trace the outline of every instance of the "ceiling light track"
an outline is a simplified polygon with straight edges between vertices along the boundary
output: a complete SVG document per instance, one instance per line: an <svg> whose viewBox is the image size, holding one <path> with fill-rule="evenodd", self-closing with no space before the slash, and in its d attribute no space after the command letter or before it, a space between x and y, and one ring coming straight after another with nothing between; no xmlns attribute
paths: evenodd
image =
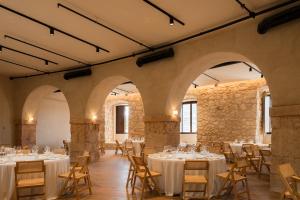
<svg viewBox="0 0 300 200"><path fill-rule="evenodd" d="M8 38L22 43L28 45L42 50L48 52L59 56L73 61L86 65L90 65L87 63L85 63L83 62L69 57L55 52L44 48L28 42L22 40L8 35L4 35L4 38Z"/></svg>
<svg viewBox="0 0 300 200"><path fill-rule="evenodd" d="M115 89L119 90L120 91L124 92L128 94L130 93L134 93L134 92L122 89L121 89L117 87Z"/></svg>
<svg viewBox="0 0 300 200"><path fill-rule="evenodd" d="M88 20L89 21L94 23L111 31L131 41L136 43L149 49L152 50L152 48L126 35L107 26L87 16L64 5L60 3L58 3L57 6L59 8L61 7L81 17Z"/></svg>
<svg viewBox="0 0 300 200"><path fill-rule="evenodd" d="M39 72L46 73L48 72L44 71L34 68L27 66L26 66L22 64L17 63L3 59L0 59L0 61L1 61L15 65L20 67L36 71Z"/></svg>
<svg viewBox="0 0 300 200"><path fill-rule="evenodd" d="M0 44L1 48L4 49L5 49L19 53L33 58L37 58L36 59L44 61L47 66L49 64L47 63L51 63L57 65L58 65L58 63L53 61L49 60L48 59L33 55L22 51L11 48Z"/></svg>
<svg viewBox="0 0 300 200"><path fill-rule="evenodd" d="M169 17L169 21L170 25L174 25L174 21L175 21L184 26L185 24L185 23L172 15L163 9L149 1L150 0L144 0L144 2L148 4L157 10L166 15Z"/></svg>
<svg viewBox="0 0 300 200"><path fill-rule="evenodd" d="M243 3L239 0L235 0L241 7L247 11L250 17L255 18L256 17L256 13L252 11Z"/></svg>
<svg viewBox="0 0 300 200"><path fill-rule="evenodd" d="M234 25L238 24L251 18L250 16L246 16L232 21L202 32L189 36L171 43L166 44L155 48L154 50L162 49L168 47L187 41L196 38L203 36L216 31L221 30ZM101 62L92 64L90 67L99 66L104 64L111 63L117 61L122 60L140 55L151 52L151 50L143 50L143 51L133 54L131 54L124 56ZM260 11L256 13L256 16L262 15L264 14L278 9L292 4L296 2L298 2L298 0L292 0L285 2ZM77 67L66 69L49 72L49 73L54 74L52 73L57 73L69 71L86 68L86 66L80 66L78 67ZM11 77L12 79L16 79L23 78L39 76L44 75L42 74L34 74L36 75L26 76Z"/></svg>
<svg viewBox="0 0 300 200"><path fill-rule="evenodd" d="M70 37L81 42L93 47L101 49L101 50L106 52L109 53L110 51L97 45L80 38L64 31L60 29L54 27L43 22L26 15L17 11L7 7L1 4L0 3L0 8L1 8L8 11L20 16L36 23L48 28L50 32L50 35L54 35L55 32L58 32L65 35Z"/></svg>
<svg viewBox="0 0 300 200"><path fill-rule="evenodd" d="M219 82L221 81L205 73L202 74L217 82Z"/></svg>

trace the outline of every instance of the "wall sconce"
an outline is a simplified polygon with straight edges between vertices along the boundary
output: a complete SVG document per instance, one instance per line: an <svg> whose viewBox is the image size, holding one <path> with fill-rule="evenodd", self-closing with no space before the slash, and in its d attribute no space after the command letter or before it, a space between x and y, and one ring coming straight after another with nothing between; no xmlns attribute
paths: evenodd
<svg viewBox="0 0 300 200"><path fill-rule="evenodd" d="M28 123L32 123L34 120L33 116L29 115L31 116L28 116Z"/></svg>
<svg viewBox="0 0 300 200"><path fill-rule="evenodd" d="M97 115L96 114L92 114L92 117L91 118L94 123L97 119Z"/></svg>
<svg viewBox="0 0 300 200"><path fill-rule="evenodd" d="M177 110L173 110L172 114L174 115L172 116L177 116L178 115L178 111Z"/></svg>

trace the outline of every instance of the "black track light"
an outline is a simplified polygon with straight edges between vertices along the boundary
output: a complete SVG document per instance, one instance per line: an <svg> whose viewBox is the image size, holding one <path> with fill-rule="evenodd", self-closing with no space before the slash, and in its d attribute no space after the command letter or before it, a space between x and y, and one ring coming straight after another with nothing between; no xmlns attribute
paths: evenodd
<svg viewBox="0 0 300 200"><path fill-rule="evenodd" d="M54 28L50 27L50 35L53 36L54 34L54 30L55 32Z"/></svg>
<svg viewBox="0 0 300 200"><path fill-rule="evenodd" d="M1 45L0 48L0 52L2 52L3 47Z"/></svg>
<svg viewBox="0 0 300 200"><path fill-rule="evenodd" d="M174 20L171 16L169 19L169 23L172 27L174 24Z"/></svg>
<svg viewBox="0 0 300 200"><path fill-rule="evenodd" d="M253 71L252 70L252 67L249 67L249 72Z"/></svg>
<svg viewBox="0 0 300 200"><path fill-rule="evenodd" d="M100 52L100 48L98 47L96 47L96 52L99 53Z"/></svg>
<svg viewBox="0 0 300 200"><path fill-rule="evenodd" d="M264 78L264 76L265 75L261 74L261 78Z"/></svg>
<svg viewBox="0 0 300 200"><path fill-rule="evenodd" d="M45 65L48 65L48 60L45 60Z"/></svg>
<svg viewBox="0 0 300 200"><path fill-rule="evenodd" d="M197 88L197 86L198 85L194 84L194 88Z"/></svg>

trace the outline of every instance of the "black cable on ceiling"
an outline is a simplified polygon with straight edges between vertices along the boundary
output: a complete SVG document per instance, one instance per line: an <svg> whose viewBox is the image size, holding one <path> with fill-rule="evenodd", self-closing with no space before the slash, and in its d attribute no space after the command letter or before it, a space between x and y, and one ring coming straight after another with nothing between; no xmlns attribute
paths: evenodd
<svg viewBox="0 0 300 200"><path fill-rule="evenodd" d="M2 59L0 59L0 61L1 61L11 64L15 65L28 69L44 73L48 73L45 71L43 71L32 67L26 66L22 64L16 63L8 60Z"/></svg>
<svg viewBox="0 0 300 200"><path fill-rule="evenodd" d="M14 40L30 46L37 48L50 53L57 55L70 60L86 65L90 65L87 63L85 63L76 59L71 58L62 54L52 51L42 47L36 45L25 41L12 36L6 35L4 35L4 38L6 38Z"/></svg>
<svg viewBox="0 0 300 200"><path fill-rule="evenodd" d="M70 37L88 45L92 46L96 48L96 51L100 50L100 49L108 53L110 51L100 46L87 41L62 30L50 25L24 14L0 4L0 8L1 8L5 10L13 13L27 19L43 26L49 29L50 33L50 34L54 34L55 31Z"/></svg>
<svg viewBox="0 0 300 200"><path fill-rule="evenodd" d="M149 49L150 50L152 50L152 48L147 45L143 44L143 43L136 40L124 34L109 27L89 17L64 5L60 3L58 3L57 6L59 8L61 7L73 13L94 23L111 31L131 41L136 43Z"/></svg>
<svg viewBox="0 0 300 200"><path fill-rule="evenodd" d="M246 16L226 23L207 30L195 34L176 41L157 47L153 50L157 50L172 46L192 39L200 37L219 30L238 24L242 22L251 18L250 16ZM151 50L144 50L142 51L137 53L131 54L124 56L101 62L93 64L89 67L98 66L121 60L151 52ZM259 16L269 12L271 12L275 10L292 4L296 2L298 2L298 0L289 0L289 1L278 4L262 10L258 12L256 12L256 16ZM59 70L50 72L51 74L70 71L87 68L85 67L87 66L79 66L81 67L76 67L72 68ZM27 78L31 77L40 76L44 74L37 74L35 75L29 75L25 76L11 77L11 79Z"/></svg>

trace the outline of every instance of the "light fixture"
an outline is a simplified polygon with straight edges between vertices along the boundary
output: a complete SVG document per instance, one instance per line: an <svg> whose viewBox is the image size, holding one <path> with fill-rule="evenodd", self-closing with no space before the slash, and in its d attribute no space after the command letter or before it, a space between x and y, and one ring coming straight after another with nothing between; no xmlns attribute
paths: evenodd
<svg viewBox="0 0 300 200"><path fill-rule="evenodd" d="M252 67L249 67L249 72L253 71L252 70Z"/></svg>
<svg viewBox="0 0 300 200"><path fill-rule="evenodd" d="M2 52L3 47L1 45L0 48L0 52Z"/></svg>
<svg viewBox="0 0 300 200"><path fill-rule="evenodd" d="M213 85L216 87L218 87L218 82Z"/></svg>
<svg viewBox="0 0 300 200"><path fill-rule="evenodd" d="M264 76L265 75L261 74L261 78L264 78Z"/></svg>
<svg viewBox="0 0 300 200"><path fill-rule="evenodd" d="M178 111L177 110L173 110L173 116L177 116L178 115Z"/></svg>
<svg viewBox="0 0 300 200"><path fill-rule="evenodd" d="M94 123L97 119L97 115L96 114L92 114L92 120Z"/></svg>
<svg viewBox="0 0 300 200"><path fill-rule="evenodd" d="M54 34L54 30L55 32L54 28L50 27L50 35L53 36Z"/></svg>
<svg viewBox="0 0 300 200"><path fill-rule="evenodd" d="M47 61L49 60L45 60L45 65L48 65L49 62Z"/></svg>
<svg viewBox="0 0 300 200"><path fill-rule="evenodd" d="M174 20L171 16L169 19L169 23L172 27L174 24Z"/></svg>
<svg viewBox="0 0 300 200"><path fill-rule="evenodd" d="M98 47L96 47L96 52L99 53L100 52L100 48Z"/></svg>
<svg viewBox="0 0 300 200"><path fill-rule="evenodd" d="M34 119L33 116L29 115L28 118L28 122L31 123L32 123Z"/></svg>

